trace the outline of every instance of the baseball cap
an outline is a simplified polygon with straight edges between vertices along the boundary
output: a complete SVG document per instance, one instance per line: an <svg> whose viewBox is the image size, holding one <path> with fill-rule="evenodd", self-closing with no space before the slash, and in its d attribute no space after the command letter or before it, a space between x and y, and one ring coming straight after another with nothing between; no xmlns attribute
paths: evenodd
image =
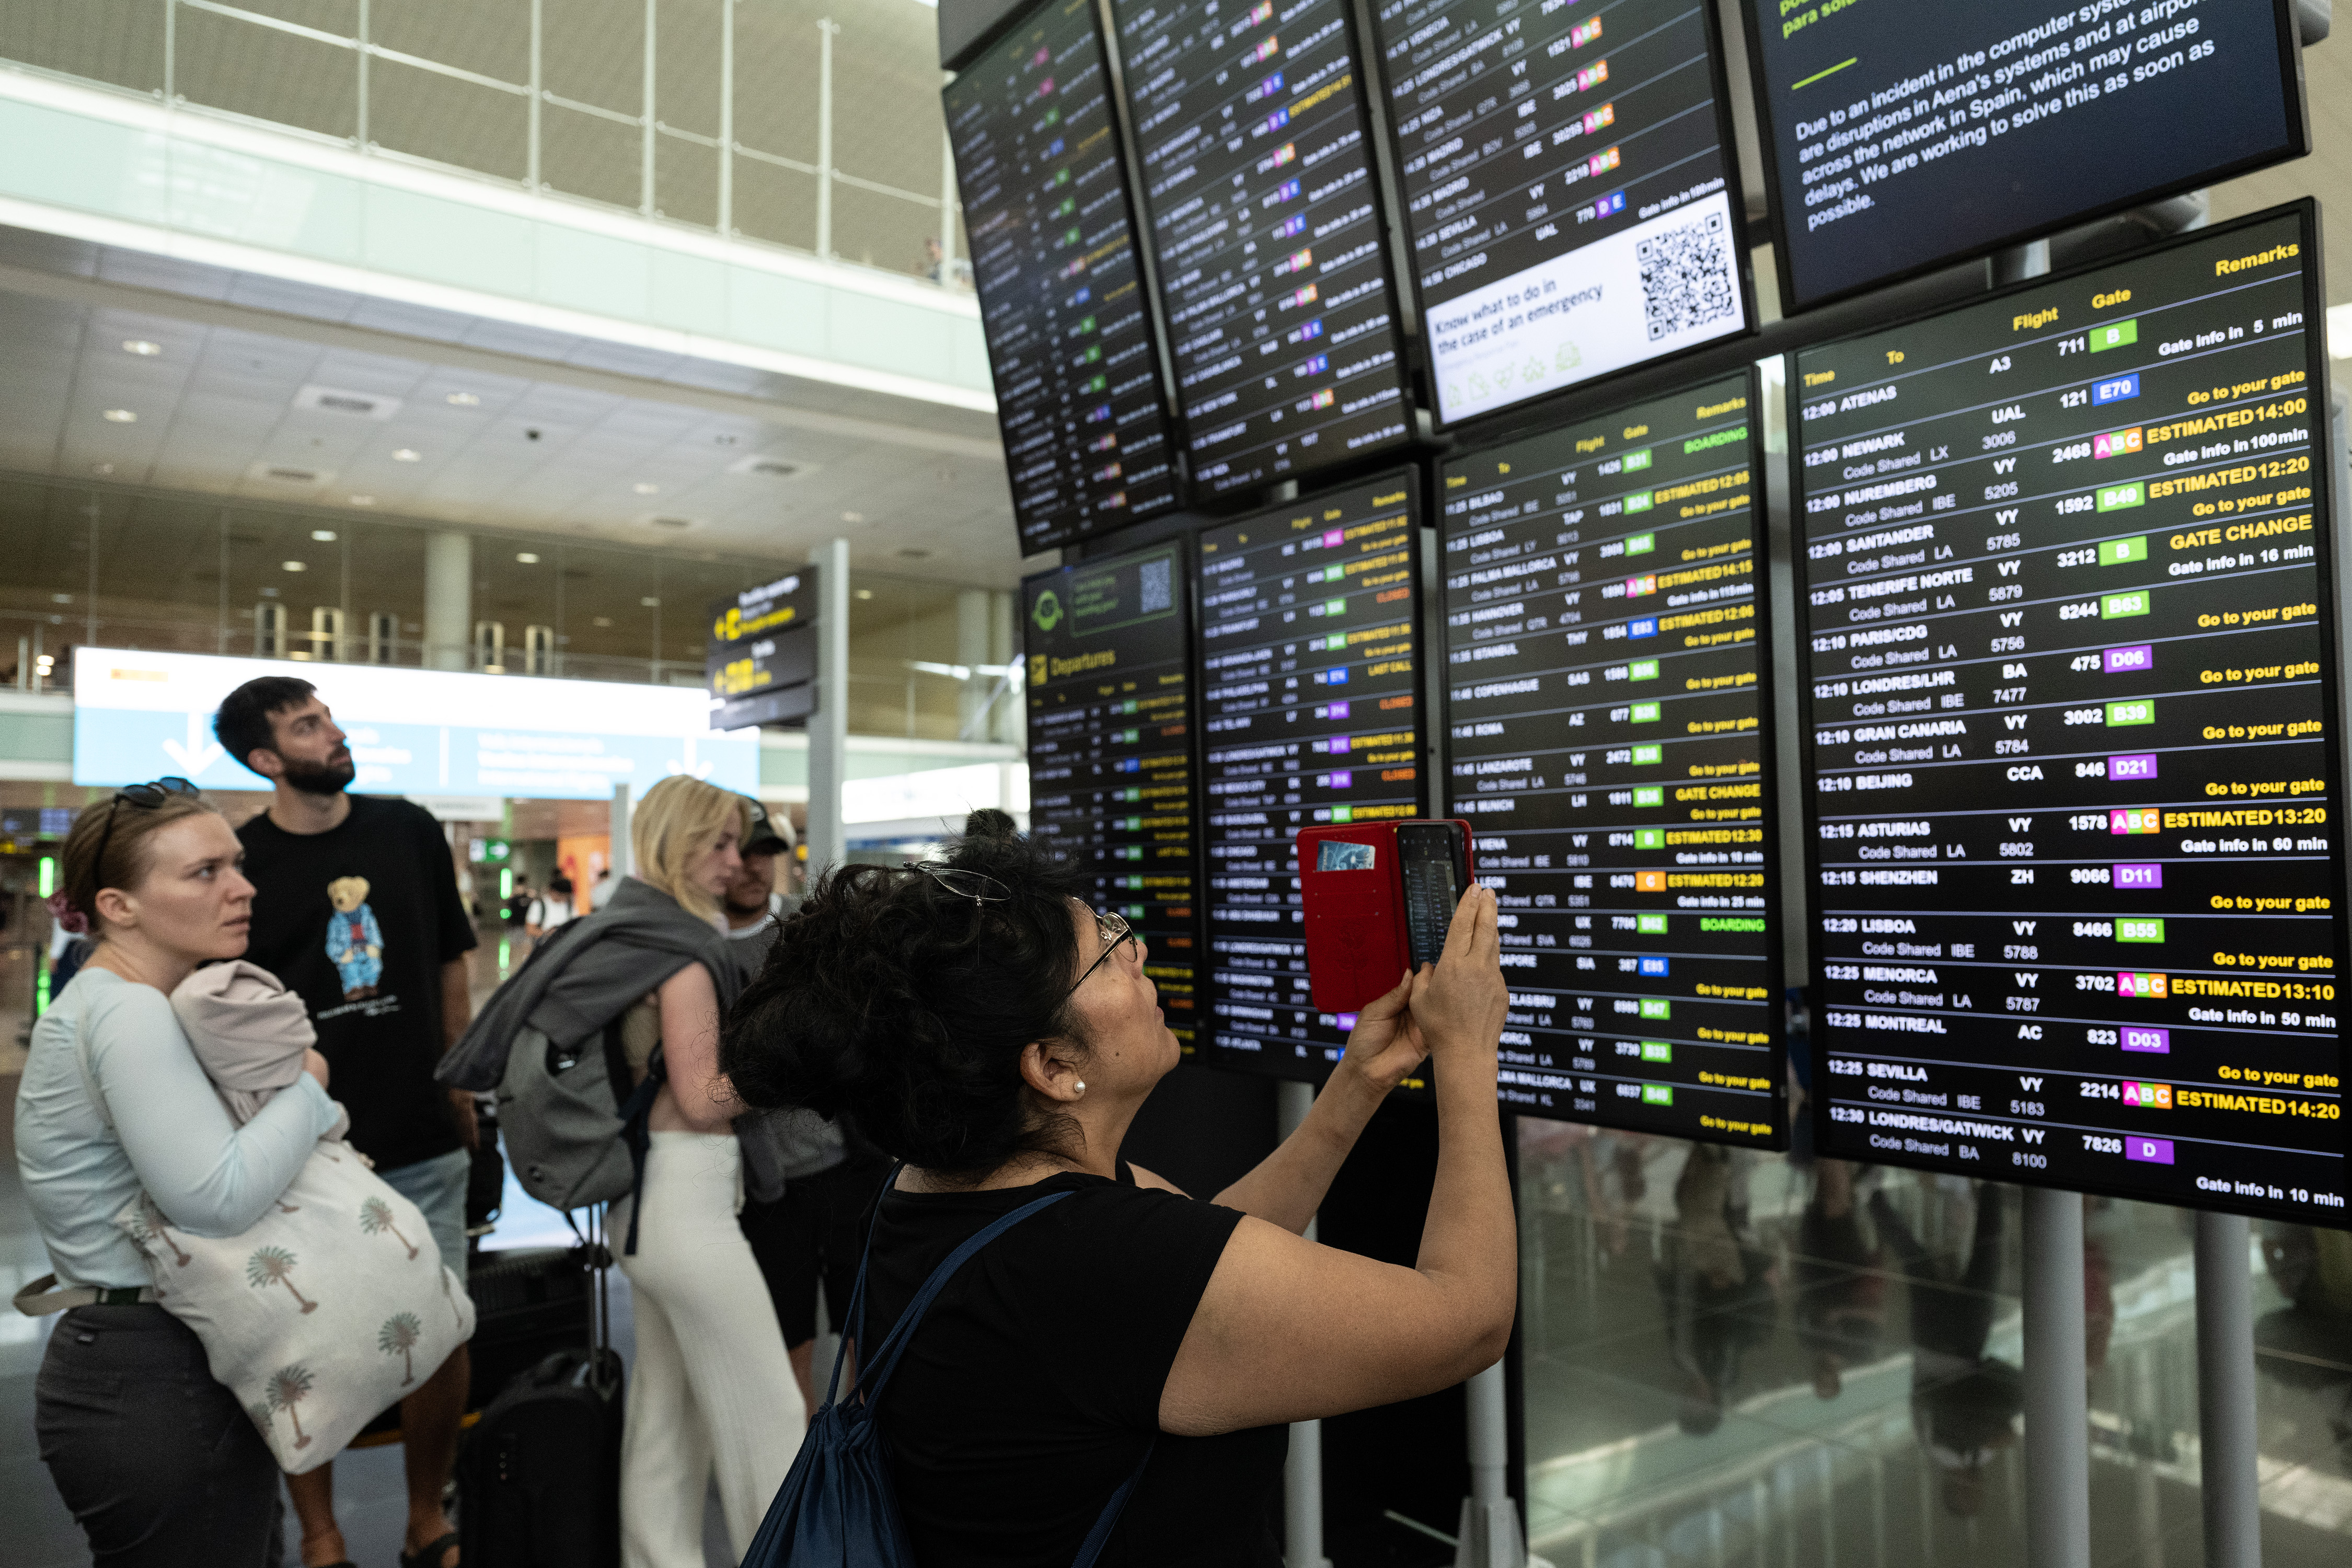
<svg viewBox="0 0 2352 1568"><path fill-rule="evenodd" d="M763 804L754 800L750 802L750 826L740 852L746 855L790 853L789 827L781 833Z"/></svg>

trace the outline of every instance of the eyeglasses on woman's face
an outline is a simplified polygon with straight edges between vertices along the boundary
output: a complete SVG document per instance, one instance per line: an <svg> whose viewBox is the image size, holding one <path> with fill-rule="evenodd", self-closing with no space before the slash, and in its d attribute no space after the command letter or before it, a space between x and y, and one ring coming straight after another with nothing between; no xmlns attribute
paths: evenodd
<svg viewBox="0 0 2352 1568"><path fill-rule="evenodd" d="M1096 960L1081 974L1064 997L1065 1003L1097 971L1126 944L1137 943L1139 952L1140 938L1125 919L1118 913L1088 910L1094 920L1102 948Z"/></svg>

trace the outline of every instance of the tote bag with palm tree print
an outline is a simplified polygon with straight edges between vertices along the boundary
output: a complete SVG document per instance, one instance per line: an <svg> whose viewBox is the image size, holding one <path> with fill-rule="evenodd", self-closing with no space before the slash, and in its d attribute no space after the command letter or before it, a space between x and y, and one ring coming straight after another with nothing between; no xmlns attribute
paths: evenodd
<svg viewBox="0 0 2352 1568"><path fill-rule="evenodd" d="M466 1289L442 1263L421 1211L373 1173L347 1143L322 1139L291 1184L254 1227L234 1238L199 1237L174 1226L143 1194L114 1220L142 1251L163 1306L197 1332L214 1378L234 1392L285 1471L300 1474L331 1459L373 1416L416 1389L472 1333L476 1313Z"/></svg>

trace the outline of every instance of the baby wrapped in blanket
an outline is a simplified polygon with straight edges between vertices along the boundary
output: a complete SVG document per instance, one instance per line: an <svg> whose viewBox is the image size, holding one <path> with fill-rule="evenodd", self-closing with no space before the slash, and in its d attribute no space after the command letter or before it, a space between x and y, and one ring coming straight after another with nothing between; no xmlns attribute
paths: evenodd
<svg viewBox="0 0 2352 1568"><path fill-rule="evenodd" d="M315 1045L316 1036L304 1002L268 972L248 962L238 960L198 968L172 993L171 1005L199 1060L235 1123L242 1127L278 1090L292 1086L304 1070L304 1054ZM346 1110L325 1137L339 1140L347 1135L350 1124Z"/></svg>

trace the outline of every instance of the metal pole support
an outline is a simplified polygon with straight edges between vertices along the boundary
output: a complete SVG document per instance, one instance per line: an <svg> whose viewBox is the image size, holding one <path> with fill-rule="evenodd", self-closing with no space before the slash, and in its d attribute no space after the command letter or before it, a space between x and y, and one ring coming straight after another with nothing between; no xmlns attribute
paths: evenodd
<svg viewBox="0 0 2352 1568"><path fill-rule="evenodd" d="M632 830L632 789L626 782L614 784L610 811L607 864L615 882L634 873ZM589 896L590 889L577 890L583 900Z"/></svg>
<svg viewBox="0 0 2352 1568"><path fill-rule="evenodd" d="M2210 1568L2259 1568L2262 1560L2256 1439L2256 1395L2249 1222L2242 1216L2200 1212L2195 1215L2195 1265L2202 1500L2206 1562Z"/></svg>
<svg viewBox="0 0 2352 1568"><path fill-rule="evenodd" d="M1528 1558L1517 1508L1507 1490L1508 1449L1507 1399L1505 1366L1499 1361L1465 1384L1472 1494L1462 1502L1454 1568L1527 1568Z"/></svg>
<svg viewBox="0 0 2352 1568"><path fill-rule="evenodd" d="M845 859L845 834L842 818L842 789L845 777L850 544L845 537L812 548L811 562L818 568L816 705L806 722L809 791L805 833L807 885L812 887L823 870Z"/></svg>
<svg viewBox="0 0 2352 1568"><path fill-rule="evenodd" d="M1332 1568L1323 1548L1322 1472L1319 1420L1291 1423L1285 1470L1285 1562L1287 1568ZM1317 1095L1313 1085L1284 1081L1277 1085L1278 1137L1286 1140L1304 1121ZM1317 1226L1311 1219L1303 1234L1311 1241L1317 1238Z"/></svg>
<svg viewBox="0 0 2352 1568"><path fill-rule="evenodd" d="M2081 1194L2030 1187L2023 1192L2025 1415L2028 1568L2090 1568L2088 1428L2083 1213Z"/></svg>

